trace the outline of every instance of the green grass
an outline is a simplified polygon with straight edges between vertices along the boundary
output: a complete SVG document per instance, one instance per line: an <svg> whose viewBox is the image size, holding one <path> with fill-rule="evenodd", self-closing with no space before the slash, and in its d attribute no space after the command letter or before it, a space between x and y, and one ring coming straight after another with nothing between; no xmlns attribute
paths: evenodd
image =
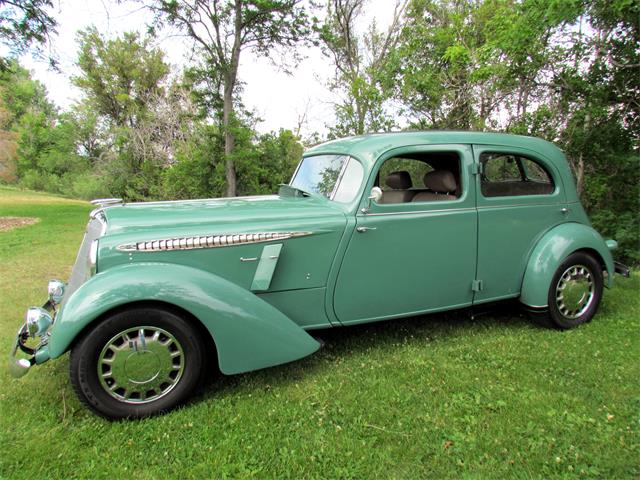
<svg viewBox="0 0 640 480"><path fill-rule="evenodd" d="M640 474L640 334L640 275L627 279L617 278L615 289L607 291L599 313L592 323L567 333L532 327L517 311L470 319L461 312L322 332L327 344L319 353L297 363L211 382L190 404L165 416L137 421L110 423L93 415L76 400L68 379L68 355L40 366L18 381L10 378L5 368L0 369L0 478L218 478L222 477L295 478L637 478ZM0 351L8 353L26 306L43 303L47 279L68 277L90 208L85 203L0 188L0 216L40 217L40 223L0 234Z"/></svg>

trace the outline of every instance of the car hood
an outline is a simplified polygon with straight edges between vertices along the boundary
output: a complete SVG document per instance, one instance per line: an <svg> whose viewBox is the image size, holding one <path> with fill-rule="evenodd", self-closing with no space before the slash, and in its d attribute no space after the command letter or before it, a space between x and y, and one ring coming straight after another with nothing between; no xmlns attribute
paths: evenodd
<svg viewBox="0 0 640 480"><path fill-rule="evenodd" d="M297 220L305 220L344 215L341 209L331 202L314 197L284 197L276 195L164 202L130 203L108 207L103 210L107 221L107 235L115 235L127 233L170 230L175 231L206 231L211 233L252 231L253 227L268 225L272 228L289 225Z"/></svg>

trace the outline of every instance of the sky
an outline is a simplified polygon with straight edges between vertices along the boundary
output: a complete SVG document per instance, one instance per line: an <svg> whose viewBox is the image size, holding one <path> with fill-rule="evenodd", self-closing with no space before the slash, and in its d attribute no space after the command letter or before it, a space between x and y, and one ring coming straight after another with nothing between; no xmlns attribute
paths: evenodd
<svg viewBox="0 0 640 480"><path fill-rule="evenodd" d="M301 132L303 137L314 132L327 133L326 125L333 122L333 104L337 98L325 87L333 68L328 59L317 49L300 49L306 58L292 68L293 75L289 75L273 66L267 59L257 58L250 52L242 52L239 78L245 83L242 99L246 107L253 110L263 121L256 125L259 132L276 131L281 128L294 129L306 111L306 121ZM80 91L72 85L70 78L79 73L75 63L77 55L76 32L93 25L106 37L114 37L126 31L138 31L144 34L146 25L150 20L150 13L132 2L117 3L112 0L58 0L55 4L54 15L58 22L58 35L53 38L53 51L59 60L60 73L52 72L45 61L36 61L27 54L20 59L21 63L33 72L34 77L46 86L50 100L63 109L68 108L81 97ZM158 46L165 51L167 61L177 67L183 66L190 51L188 40L173 35L169 32L161 32L158 39ZM370 0L360 28L364 29L374 18L381 28L386 27L394 9L395 0Z"/></svg>

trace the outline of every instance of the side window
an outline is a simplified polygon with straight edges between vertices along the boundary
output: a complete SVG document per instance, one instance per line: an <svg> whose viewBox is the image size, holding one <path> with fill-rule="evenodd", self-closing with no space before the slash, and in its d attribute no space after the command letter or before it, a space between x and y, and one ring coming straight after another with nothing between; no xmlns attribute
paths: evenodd
<svg viewBox="0 0 640 480"><path fill-rule="evenodd" d="M447 200L455 200L461 196L462 188L460 180L460 159L458 154L454 152L411 153L411 156L391 158L383 163L378 173L376 185L382 188L383 193L379 203L384 204L391 204L417 202L429 202Z"/></svg>
<svg viewBox="0 0 640 480"><path fill-rule="evenodd" d="M484 165L484 176L488 182L507 182L520 181L522 178L515 156L510 155L488 156L487 160L483 161Z"/></svg>
<svg viewBox="0 0 640 480"><path fill-rule="evenodd" d="M501 153L484 153L479 157L483 167L483 173L481 177L481 193L486 197L537 195L551 194L554 190L553 179L544 166L532 159L517 155Z"/></svg>

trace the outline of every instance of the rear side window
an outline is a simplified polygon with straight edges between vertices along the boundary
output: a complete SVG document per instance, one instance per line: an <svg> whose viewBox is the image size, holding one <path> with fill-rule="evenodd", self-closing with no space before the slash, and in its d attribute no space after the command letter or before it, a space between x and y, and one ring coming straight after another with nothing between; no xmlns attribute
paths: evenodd
<svg viewBox="0 0 640 480"><path fill-rule="evenodd" d="M486 197L518 196L529 195L542 195L554 193L554 184L551 176L543 165L532 159L517 155L501 153L482 153L479 160L483 166L483 172L481 178L481 193Z"/></svg>

